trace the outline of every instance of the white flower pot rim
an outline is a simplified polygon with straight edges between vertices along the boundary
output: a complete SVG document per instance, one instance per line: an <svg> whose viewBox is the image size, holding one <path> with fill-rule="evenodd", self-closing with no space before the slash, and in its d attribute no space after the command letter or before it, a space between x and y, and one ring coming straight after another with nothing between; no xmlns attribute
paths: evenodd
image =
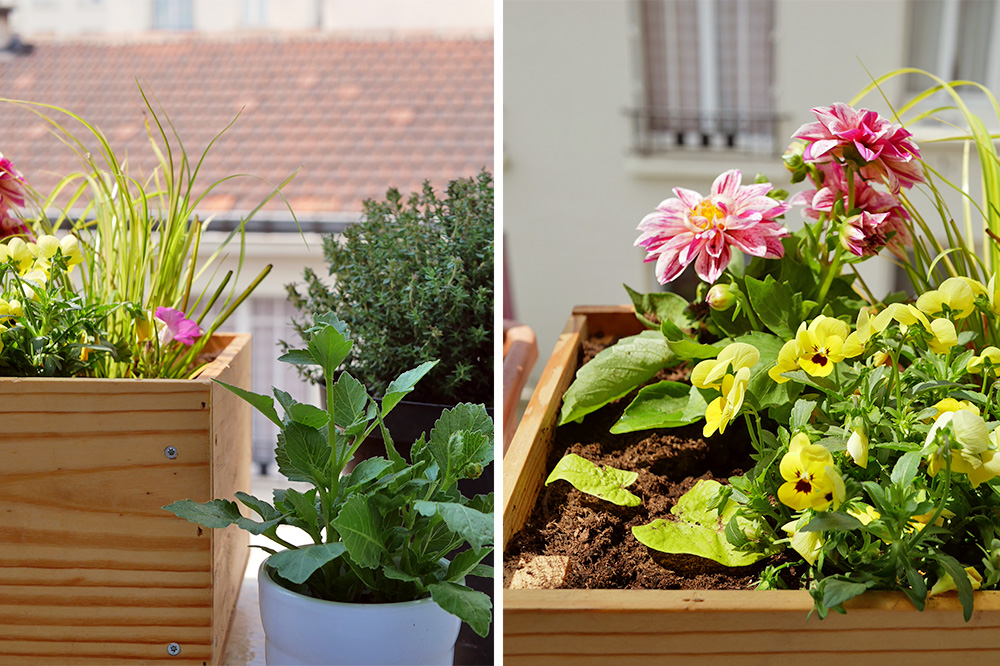
<svg viewBox="0 0 1000 666"><path fill-rule="evenodd" d="M396 602L345 602L326 600L304 595L286 588L271 577L267 570L267 559L260 566L257 578L266 577L268 582L274 585L277 594L284 595L296 599L300 603L327 606L332 605L346 607L388 607L404 609L411 606L424 605L428 603L435 603L430 595L415 600Z"/></svg>

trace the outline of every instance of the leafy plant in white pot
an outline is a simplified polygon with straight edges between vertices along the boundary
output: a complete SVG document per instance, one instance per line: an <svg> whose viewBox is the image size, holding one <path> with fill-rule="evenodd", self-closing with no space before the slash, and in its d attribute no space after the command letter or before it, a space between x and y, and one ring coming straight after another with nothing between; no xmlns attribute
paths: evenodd
<svg viewBox="0 0 1000 666"><path fill-rule="evenodd" d="M389 387L380 406L347 371L333 377L352 346L345 325L332 314L317 316L307 349L289 350L280 361L319 366L326 385L326 409L295 402L285 391L273 390L285 414L279 418L272 397L226 385L280 427L276 456L279 471L290 480L312 484L305 493L290 489L275 491L273 504L240 492L235 497L259 516L259 521L242 516L235 501L219 499L204 503L184 499L163 508L196 523L216 529L234 524L286 548L271 553L261 567L259 581L261 612L266 638L266 658L269 664L452 664L456 636L463 620L482 637L488 633L492 609L488 596L464 586L465 576L493 577L493 569L480 563L493 549L493 493L466 498L457 489L458 480L477 477L493 459L493 424L482 405L461 404L444 412L431 431L413 444L410 464L396 451L383 419L434 365L432 360L400 375ZM378 427L382 432L386 455L360 461L348 475L341 474L363 441ZM279 525L302 529L313 543L297 547L277 534Z"/></svg>

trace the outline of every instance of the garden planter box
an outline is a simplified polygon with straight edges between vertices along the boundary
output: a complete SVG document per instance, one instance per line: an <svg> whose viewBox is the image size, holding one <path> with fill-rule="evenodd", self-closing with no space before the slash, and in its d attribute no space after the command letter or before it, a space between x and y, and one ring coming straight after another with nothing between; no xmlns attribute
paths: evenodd
<svg viewBox="0 0 1000 666"><path fill-rule="evenodd" d="M902 593L870 592L847 604L847 615L830 614L824 621L809 613L813 602L806 591L740 591L558 590L506 589L503 596L504 664L511 665L570 663L583 665L668 663L712 666L789 663L830 664L861 663L886 664L997 663L1000 658L1000 591L977 592L972 620L964 623L959 602L953 593L932 599L923 612L917 612ZM528 518L546 475L546 459L552 443L562 396L574 377L581 342L594 334L633 335L642 329L629 306L612 307L577 307L573 312L551 356L503 461L503 547Z"/></svg>
<svg viewBox="0 0 1000 666"><path fill-rule="evenodd" d="M220 660L248 557L248 534L233 526L223 530L205 530L160 508L183 497L204 501L248 490L251 453L249 405L211 380L217 378L249 389L251 372L250 335L216 335L205 350L219 353L196 380L0 379L0 401L4 411L0 453L0 664L93 664L132 663L209 664Z"/></svg>

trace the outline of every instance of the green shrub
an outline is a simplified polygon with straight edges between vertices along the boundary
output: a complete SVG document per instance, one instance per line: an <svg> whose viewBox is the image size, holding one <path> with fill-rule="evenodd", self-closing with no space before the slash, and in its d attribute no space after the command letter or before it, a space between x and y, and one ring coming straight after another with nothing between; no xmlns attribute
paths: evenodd
<svg viewBox="0 0 1000 666"><path fill-rule="evenodd" d="M343 366L378 396L401 371L435 358L441 360L410 397L416 401L449 404L465 401L492 403L493 371L493 176L485 170L476 177L451 181L445 198L440 198L426 181L422 191L405 199L395 188L388 191L384 201L366 200L362 220L352 225L340 236L324 236L324 256L334 280L332 288L310 269L304 271L304 292L296 285L287 285L289 299L303 315L292 319L294 327L304 337L316 314L332 311L347 324L357 343Z"/></svg>

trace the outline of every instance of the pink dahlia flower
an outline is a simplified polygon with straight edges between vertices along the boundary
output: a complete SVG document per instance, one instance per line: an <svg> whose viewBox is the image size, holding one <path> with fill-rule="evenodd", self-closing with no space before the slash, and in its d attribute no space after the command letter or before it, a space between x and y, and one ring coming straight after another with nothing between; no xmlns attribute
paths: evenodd
<svg viewBox="0 0 1000 666"><path fill-rule="evenodd" d="M773 189L769 183L741 186L741 172L731 169L715 179L709 197L702 197L699 193L681 188L672 189L677 198L667 199L641 221L637 229L642 233L634 244L646 248L648 262L656 260L656 274L660 283L665 284L675 279L692 261L701 280L714 284L731 260L731 246L753 256L778 259L785 253L780 239L789 235L788 230L774 220L792 207L788 204L765 196Z"/></svg>
<svg viewBox="0 0 1000 666"><path fill-rule="evenodd" d="M845 249L858 256L875 256L886 244L886 230L884 226L888 213L876 214L863 213L848 219L842 224L840 231L841 242Z"/></svg>
<svg viewBox="0 0 1000 666"><path fill-rule="evenodd" d="M168 307L158 307L155 312L156 318L165 324L159 331L159 341L161 346L165 345L174 340L188 346L192 345L196 338L204 333L197 324L191 320L185 318L184 313L176 309Z"/></svg>
<svg viewBox="0 0 1000 666"><path fill-rule="evenodd" d="M808 162L823 163L833 160L853 162L859 169L862 176L868 179L883 179L893 192L897 192L901 186L907 188L924 181L919 162L920 153L909 132L899 125L886 120L873 111L865 109L857 110L845 103L836 103L831 106L811 109L818 121L803 125L792 136L809 142L803 154L803 159Z"/></svg>
<svg viewBox="0 0 1000 666"><path fill-rule="evenodd" d="M11 162L0 153L0 214L14 207L23 207L25 203L25 180L22 174L15 168Z"/></svg>
<svg viewBox="0 0 1000 666"><path fill-rule="evenodd" d="M897 198L893 194L879 190L855 172L855 196L854 207L871 214L887 214L881 226L886 235L895 232L885 245L898 257L906 259L906 248L913 244L908 230L909 214ZM822 189L816 190L808 190L797 193L790 198L789 203L796 205L805 205L804 213L815 220L823 215L831 213L836 202L842 200L846 202L848 190L845 171L842 166L833 161L817 165L824 176Z"/></svg>

